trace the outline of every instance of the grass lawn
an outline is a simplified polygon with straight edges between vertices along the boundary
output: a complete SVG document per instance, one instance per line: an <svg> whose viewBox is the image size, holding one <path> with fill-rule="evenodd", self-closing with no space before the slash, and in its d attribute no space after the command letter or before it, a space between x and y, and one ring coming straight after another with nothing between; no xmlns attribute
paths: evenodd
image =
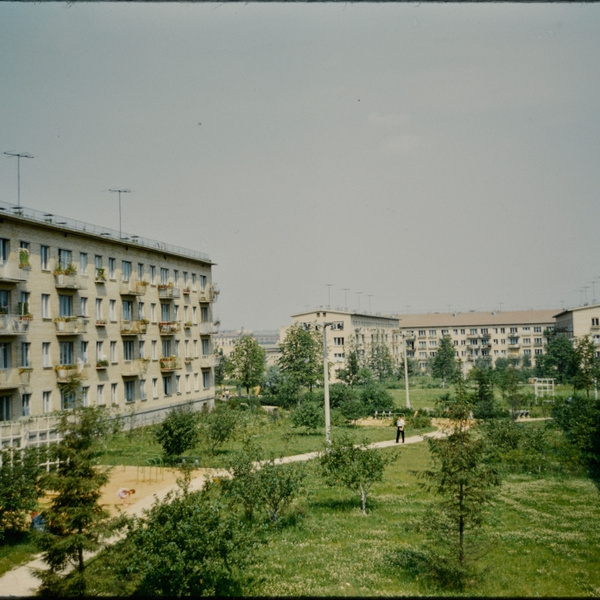
<svg viewBox="0 0 600 600"><path fill-rule="evenodd" d="M300 524L277 531L268 544L258 550L253 580L244 591L245 596L357 596L452 595L415 573L407 572L398 566L396 558L399 548L423 548L423 537L418 528L433 497L421 489L412 470L424 468L428 461L427 444L416 444L401 448L401 459L387 468L385 481L373 487L366 517L360 512L359 499L347 491L323 487L314 479L310 499L306 505L306 516ZM600 534L600 508L597 489L591 481L583 478L536 478L510 475L504 482L484 535L493 550L481 560L481 567L488 570L462 595L477 596L600 596L600 549L597 542Z"/></svg>
<svg viewBox="0 0 600 600"><path fill-rule="evenodd" d="M33 542L29 533L28 533L0 544L0 576L5 573L31 559L40 551Z"/></svg>

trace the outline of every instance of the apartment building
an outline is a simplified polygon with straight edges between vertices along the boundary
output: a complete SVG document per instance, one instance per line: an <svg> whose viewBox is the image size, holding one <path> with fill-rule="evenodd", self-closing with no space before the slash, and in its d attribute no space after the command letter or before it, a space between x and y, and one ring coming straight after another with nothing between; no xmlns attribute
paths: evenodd
<svg viewBox="0 0 600 600"><path fill-rule="evenodd" d="M395 363L399 364L401 356L401 339L399 334L397 317L376 315L354 312L326 309L320 309L292 315L293 324L306 323L315 326L321 326L325 323L341 323L341 328L327 329L327 342L328 362L333 365L330 375L330 382L338 381L337 372L345 367L346 354L354 348L367 357L373 345L382 344L387 346ZM280 340L284 339L289 327L283 327L280 331Z"/></svg>
<svg viewBox="0 0 600 600"><path fill-rule="evenodd" d="M593 341L597 348L596 355L600 357L600 304L594 304L565 310L555 315L557 333L565 335L571 340L575 341L587 335Z"/></svg>
<svg viewBox="0 0 600 600"><path fill-rule="evenodd" d="M18 428L12 427L7 434L5 424L30 422L34 418L71 408L76 396L86 405L107 405L117 415L134 415L138 423L158 421L171 406L189 402L199 406L214 403L213 303L219 293L212 281L212 262L205 254L22 207L0 203L0 418L3 442L17 444L37 443L33 433L29 432L29 441L19 438Z"/></svg>
<svg viewBox="0 0 600 600"><path fill-rule="evenodd" d="M543 331L554 328L556 309L539 310L483 312L408 314L398 316L400 329L405 339L408 359L415 359L419 369L426 370L427 361L434 357L442 337L448 334L452 339L456 353L456 357L462 360L467 372L478 358L488 359L493 362L499 358L518 359L522 361L524 357L529 357L533 366L535 357L544 353L547 341Z"/></svg>
<svg viewBox="0 0 600 600"><path fill-rule="evenodd" d="M221 351L225 357L230 357L234 351L235 345L242 336L250 336L254 338L260 347L264 348L266 355L266 367L277 365L279 354L279 336L277 331L260 331L246 330L242 328L237 330L220 331L213 336L215 352Z"/></svg>

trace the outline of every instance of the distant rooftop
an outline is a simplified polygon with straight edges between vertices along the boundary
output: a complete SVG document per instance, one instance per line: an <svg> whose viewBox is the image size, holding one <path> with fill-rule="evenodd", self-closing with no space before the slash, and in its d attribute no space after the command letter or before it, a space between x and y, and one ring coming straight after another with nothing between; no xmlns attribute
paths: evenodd
<svg viewBox="0 0 600 600"><path fill-rule="evenodd" d="M61 229L93 235L108 239L113 239L118 242L133 244L151 249L170 253L206 262L211 262L208 254L131 234L110 229L41 211L0 201L0 215L11 215L26 220L45 224Z"/></svg>

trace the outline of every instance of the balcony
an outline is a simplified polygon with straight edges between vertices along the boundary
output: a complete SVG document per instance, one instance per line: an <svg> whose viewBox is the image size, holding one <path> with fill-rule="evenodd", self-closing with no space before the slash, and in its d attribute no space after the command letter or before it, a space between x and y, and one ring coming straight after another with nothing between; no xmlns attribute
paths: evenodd
<svg viewBox="0 0 600 600"><path fill-rule="evenodd" d="M32 369L28 367L22 367L20 368L14 368L0 369L0 390L18 389L19 387L29 385Z"/></svg>
<svg viewBox="0 0 600 600"><path fill-rule="evenodd" d="M160 358L160 368L161 372L171 372L176 370L180 370L182 368L181 363L181 358L172 356L170 357L164 357Z"/></svg>
<svg viewBox="0 0 600 600"><path fill-rule="evenodd" d="M29 331L30 323L33 317L26 317L17 315L1 314L0 317L0 336L12 336L26 333Z"/></svg>
<svg viewBox="0 0 600 600"><path fill-rule="evenodd" d="M74 379L87 379L87 366L83 364L79 365L59 365L55 366L55 370L57 377L57 383L68 383Z"/></svg>
<svg viewBox="0 0 600 600"><path fill-rule="evenodd" d="M179 298L181 294L180 288L175 287L171 285L165 284L158 284L158 294L159 298L172 299Z"/></svg>
<svg viewBox="0 0 600 600"><path fill-rule="evenodd" d="M106 283L106 278L105 269L100 267L99 267L95 269L95 283L98 284L102 284Z"/></svg>
<svg viewBox="0 0 600 600"><path fill-rule="evenodd" d="M102 319L97 319L95 323L96 327L106 327L107 323L107 321Z"/></svg>
<svg viewBox="0 0 600 600"><path fill-rule="evenodd" d="M30 271L30 266L20 264L15 261L5 261L0 263L0 282L7 284L16 284L20 282L26 281L29 279Z"/></svg>
<svg viewBox="0 0 600 600"><path fill-rule="evenodd" d="M81 289L87 289L81 282L79 278L76 274L58 273L54 273L55 283L55 287L58 289L72 289L76 290Z"/></svg>
<svg viewBox="0 0 600 600"><path fill-rule="evenodd" d="M202 289L199 293L199 302L215 302L220 292L216 284L211 284Z"/></svg>
<svg viewBox="0 0 600 600"><path fill-rule="evenodd" d="M96 364L96 369L99 370L105 370L107 369L109 365L109 361L105 359L100 359L102 360L98 360Z"/></svg>
<svg viewBox="0 0 600 600"><path fill-rule="evenodd" d="M88 319L81 317L58 317L54 319L55 327L57 335L80 335L84 333L87 333Z"/></svg>
<svg viewBox="0 0 600 600"><path fill-rule="evenodd" d="M126 361L122 364L121 373L123 377L138 377L145 374L147 372L148 368L149 359L134 359L136 360Z"/></svg>
<svg viewBox="0 0 600 600"><path fill-rule="evenodd" d="M140 296L146 294L147 288L147 283L143 281L139 282L133 279L129 279L131 280L121 282L120 287L120 295L129 296Z"/></svg>
<svg viewBox="0 0 600 600"><path fill-rule="evenodd" d="M215 355L208 355L200 357L200 368L211 368L215 367L216 363L216 359Z"/></svg>
<svg viewBox="0 0 600 600"><path fill-rule="evenodd" d="M172 335L180 331L180 323L177 321L172 321L168 322L159 322L159 331L160 335Z"/></svg>
<svg viewBox="0 0 600 600"><path fill-rule="evenodd" d="M148 322L145 320L122 320L120 329L122 336L133 336L146 334L147 330L147 326Z"/></svg>
<svg viewBox="0 0 600 600"><path fill-rule="evenodd" d="M218 332L217 325L216 327L213 323L205 322L199 324L199 333L202 335L207 335L214 334Z"/></svg>

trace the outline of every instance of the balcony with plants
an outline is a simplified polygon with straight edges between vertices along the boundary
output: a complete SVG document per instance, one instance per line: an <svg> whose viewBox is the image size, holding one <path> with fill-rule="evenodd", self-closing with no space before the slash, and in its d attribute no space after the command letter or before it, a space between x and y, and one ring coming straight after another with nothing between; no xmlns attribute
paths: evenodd
<svg viewBox="0 0 600 600"><path fill-rule="evenodd" d="M172 335L180 331L180 322L176 321L160 321L159 324L159 331L160 335Z"/></svg>
<svg viewBox="0 0 600 600"><path fill-rule="evenodd" d="M144 319L140 320L122 320L120 328L121 334L123 336L133 336L146 334L147 330L148 321Z"/></svg>
<svg viewBox="0 0 600 600"><path fill-rule="evenodd" d="M0 261L0 281L5 284L16 284L20 282L28 280L31 270L29 266L23 265L15 260L10 258L7 260Z"/></svg>
<svg viewBox="0 0 600 600"><path fill-rule="evenodd" d="M180 288L176 287L171 283L166 284L160 284L157 286L159 298L168 299L172 299L179 298L181 294Z"/></svg>
<svg viewBox="0 0 600 600"><path fill-rule="evenodd" d="M59 364L54 367L56 374L58 383L68 383L77 380L87 379L87 365L83 364L78 365L76 364Z"/></svg>
<svg viewBox="0 0 600 600"><path fill-rule="evenodd" d="M88 319L80 316L61 316L54 319L55 328L57 335L79 335L87 333Z"/></svg>
<svg viewBox="0 0 600 600"><path fill-rule="evenodd" d="M160 368L161 372L169 372L182 369L181 360L178 356L172 355L168 357L161 357L159 363L160 361Z"/></svg>
<svg viewBox="0 0 600 600"><path fill-rule="evenodd" d="M77 275L77 269L73 263L70 263L65 267L58 265L53 272L55 280L55 287L58 289L85 289L85 286L82 284Z"/></svg>
<svg viewBox="0 0 600 600"><path fill-rule="evenodd" d="M145 295L147 290L148 282L144 281L138 281L134 278L128 279L130 280L122 281L120 285L120 295L131 296L138 296Z"/></svg>
<svg viewBox="0 0 600 600"><path fill-rule="evenodd" d="M124 361L121 365L121 375L124 377L137 377L143 375L147 372L149 361L149 359L143 358L138 358L128 361Z"/></svg>
<svg viewBox="0 0 600 600"><path fill-rule="evenodd" d="M99 284L103 284L106 283L106 277L105 268L99 267L98 266L95 270L95 283Z"/></svg>
<svg viewBox="0 0 600 600"><path fill-rule="evenodd" d="M0 336L15 335L27 333L29 331L30 323L33 318L33 316L29 314L8 314L7 309L5 308L0 308Z"/></svg>

